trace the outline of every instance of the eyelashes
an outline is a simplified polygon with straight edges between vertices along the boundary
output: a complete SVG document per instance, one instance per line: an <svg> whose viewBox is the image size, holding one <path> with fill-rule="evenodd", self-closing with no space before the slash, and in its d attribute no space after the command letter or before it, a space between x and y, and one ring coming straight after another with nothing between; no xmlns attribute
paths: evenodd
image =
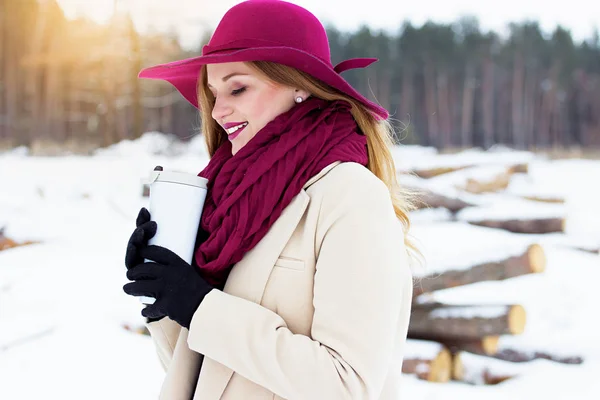
<svg viewBox="0 0 600 400"><path fill-rule="evenodd" d="M234 96L236 96L242 93L246 90L246 87L241 87L243 88L237 89L232 91L231 94Z"/></svg>
<svg viewBox="0 0 600 400"><path fill-rule="evenodd" d="M233 96L237 96L241 94L246 91L247 87L243 87L238 89L232 90L230 94ZM216 99L217 96L215 94L211 89L211 92L214 98Z"/></svg>

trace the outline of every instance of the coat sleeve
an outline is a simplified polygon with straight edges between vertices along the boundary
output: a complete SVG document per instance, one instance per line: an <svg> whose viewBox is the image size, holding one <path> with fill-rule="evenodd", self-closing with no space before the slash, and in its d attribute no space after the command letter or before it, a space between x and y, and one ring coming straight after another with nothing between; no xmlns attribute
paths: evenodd
<svg viewBox="0 0 600 400"><path fill-rule="evenodd" d="M178 324L166 317L158 321L145 323L154 343L161 365L166 372L172 360L174 350L181 328Z"/></svg>
<svg viewBox="0 0 600 400"><path fill-rule="evenodd" d="M406 255L402 228L394 213L388 190L380 180L371 179L357 191L355 182L348 182L327 199L323 197L317 239L320 244L314 280L314 313L311 337L292 333L282 318L274 312L252 302L215 290L208 294L193 317L188 342L191 349L204 354L250 380L287 399L378 399L395 352L405 341L412 294L412 278Z"/></svg>

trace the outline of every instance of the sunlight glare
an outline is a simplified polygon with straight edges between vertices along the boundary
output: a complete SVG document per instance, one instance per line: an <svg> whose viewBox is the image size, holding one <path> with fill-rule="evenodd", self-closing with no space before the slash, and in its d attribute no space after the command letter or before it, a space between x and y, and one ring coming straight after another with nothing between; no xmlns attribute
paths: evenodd
<svg viewBox="0 0 600 400"><path fill-rule="evenodd" d="M88 18L98 23L106 23L114 13L115 0L57 0L59 4L64 11L66 17L71 19L72 18L83 17Z"/></svg>

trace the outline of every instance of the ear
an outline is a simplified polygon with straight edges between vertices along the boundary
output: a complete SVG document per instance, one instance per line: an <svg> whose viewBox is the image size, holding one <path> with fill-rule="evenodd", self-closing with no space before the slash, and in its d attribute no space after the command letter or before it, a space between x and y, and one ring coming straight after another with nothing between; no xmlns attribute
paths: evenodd
<svg viewBox="0 0 600 400"><path fill-rule="evenodd" d="M295 89L294 92L294 98L300 96L304 99L306 100L310 95L310 94L308 91L300 89Z"/></svg>

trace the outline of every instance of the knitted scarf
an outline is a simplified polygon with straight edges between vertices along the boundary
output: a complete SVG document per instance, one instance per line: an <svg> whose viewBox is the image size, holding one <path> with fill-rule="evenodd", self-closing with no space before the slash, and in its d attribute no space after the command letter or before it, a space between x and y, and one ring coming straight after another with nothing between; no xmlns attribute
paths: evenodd
<svg viewBox="0 0 600 400"><path fill-rule="evenodd" d="M218 148L206 167L198 175L208 179L208 189L199 229L202 240L197 241L194 260L202 276L210 283L218 287L222 287L232 266L259 242L309 179L333 162L355 162L366 166L368 160L366 138L360 131L350 112L350 104L343 101L330 102L311 97L304 102L294 105L290 110L279 115L262 129L232 157L232 145L228 140Z"/></svg>

